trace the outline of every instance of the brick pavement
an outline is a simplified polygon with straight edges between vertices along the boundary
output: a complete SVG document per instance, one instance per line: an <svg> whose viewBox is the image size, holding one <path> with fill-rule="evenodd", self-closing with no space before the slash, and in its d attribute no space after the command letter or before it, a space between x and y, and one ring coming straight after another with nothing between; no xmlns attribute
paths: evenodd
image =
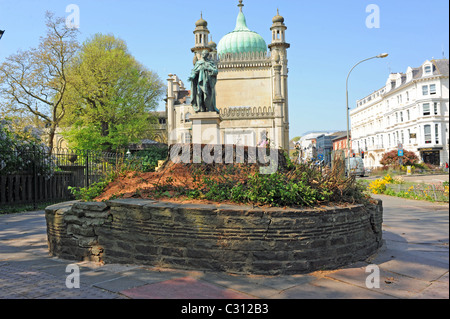
<svg viewBox="0 0 450 319"><path fill-rule="evenodd" d="M372 259L335 270L301 275L272 277L266 276L241 276L222 273L165 269L135 265L101 265L90 262L81 262L75 263L80 269L80 288L66 288L67 267L75 262L63 260L49 256L46 238L46 225L43 211L38 212L0 216L0 299L156 299L160 298L201 299L213 298L218 299L285 299L362 298L367 299L416 298L449 299L448 246L448 207L382 196L385 205L385 220L383 226L383 235L386 245ZM364 283L367 276L366 268L369 263L378 265L381 271L381 287L377 289L368 289Z"/></svg>
<svg viewBox="0 0 450 319"><path fill-rule="evenodd" d="M25 267L12 263L0 262L0 299L114 299L122 297L113 293L95 288L90 286L70 289L66 287L65 279L44 272L40 270L36 270L30 267Z"/></svg>

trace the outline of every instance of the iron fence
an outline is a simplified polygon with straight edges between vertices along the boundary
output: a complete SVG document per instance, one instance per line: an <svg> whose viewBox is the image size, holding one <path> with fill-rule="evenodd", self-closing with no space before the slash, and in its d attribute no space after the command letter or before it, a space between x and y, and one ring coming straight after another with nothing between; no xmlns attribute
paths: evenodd
<svg viewBox="0 0 450 319"><path fill-rule="evenodd" d="M409 194L416 198L421 199L430 200L438 202L449 202L449 187L444 185L428 184L417 184L413 185L397 184L389 184L385 187L399 194L401 193L405 194Z"/></svg>
<svg viewBox="0 0 450 319"><path fill-rule="evenodd" d="M38 147L32 147L24 150L17 150L0 154L0 207L28 204L32 204L35 208L39 202L55 202L73 199L68 187L88 187L94 183L100 181L114 171L119 164L123 162L125 155L121 153L113 153L88 150L79 150L56 148L50 150Z"/></svg>

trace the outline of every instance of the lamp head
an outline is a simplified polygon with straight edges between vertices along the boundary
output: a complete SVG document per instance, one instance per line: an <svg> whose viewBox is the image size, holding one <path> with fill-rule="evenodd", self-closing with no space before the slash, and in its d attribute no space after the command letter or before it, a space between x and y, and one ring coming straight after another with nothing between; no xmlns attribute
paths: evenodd
<svg viewBox="0 0 450 319"><path fill-rule="evenodd" d="M382 54L377 55L377 58L385 58L390 54L386 53L382 53Z"/></svg>
<svg viewBox="0 0 450 319"><path fill-rule="evenodd" d="M1 39L5 31L6 30L0 30L0 39Z"/></svg>

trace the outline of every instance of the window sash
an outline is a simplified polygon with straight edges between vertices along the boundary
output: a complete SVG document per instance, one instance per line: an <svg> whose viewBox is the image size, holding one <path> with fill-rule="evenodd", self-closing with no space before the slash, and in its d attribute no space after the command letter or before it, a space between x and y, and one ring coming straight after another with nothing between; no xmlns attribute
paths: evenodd
<svg viewBox="0 0 450 319"><path fill-rule="evenodd" d="M430 95L432 94L436 94L436 86L435 84L431 84L430 87Z"/></svg>
<svg viewBox="0 0 450 319"><path fill-rule="evenodd" d="M425 144L431 144L432 140L431 135L431 125L425 125L424 128L424 136Z"/></svg>
<svg viewBox="0 0 450 319"><path fill-rule="evenodd" d="M422 86L422 91L423 95L428 95L428 86Z"/></svg>
<svg viewBox="0 0 450 319"><path fill-rule="evenodd" d="M423 106L423 114L424 116L432 114L430 112L430 104L428 103L424 103Z"/></svg>
<svg viewBox="0 0 450 319"><path fill-rule="evenodd" d="M439 125L437 124L435 124L435 144L439 144Z"/></svg>

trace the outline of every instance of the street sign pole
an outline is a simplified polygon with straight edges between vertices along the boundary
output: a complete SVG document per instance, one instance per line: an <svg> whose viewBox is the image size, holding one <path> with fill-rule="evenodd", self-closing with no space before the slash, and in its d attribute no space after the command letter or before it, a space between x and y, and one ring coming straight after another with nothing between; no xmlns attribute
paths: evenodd
<svg viewBox="0 0 450 319"><path fill-rule="evenodd" d="M403 155L404 157L403 145L400 143L398 143L398 152L399 164L401 167L403 163L402 160Z"/></svg>

